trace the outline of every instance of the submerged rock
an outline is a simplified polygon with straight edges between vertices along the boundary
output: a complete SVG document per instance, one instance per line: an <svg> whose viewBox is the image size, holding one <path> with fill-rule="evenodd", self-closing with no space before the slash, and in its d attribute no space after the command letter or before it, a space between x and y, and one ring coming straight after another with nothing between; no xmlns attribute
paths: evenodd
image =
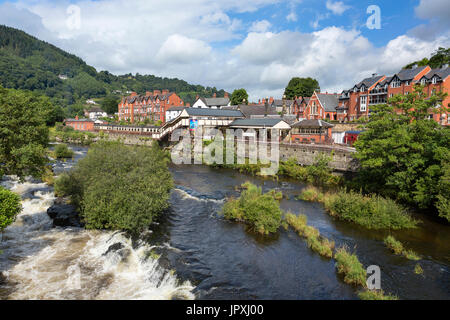
<svg viewBox="0 0 450 320"><path fill-rule="evenodd" d="M58 204L60 203L52 205L47 211L47 213L53 220L53 227L59 226L60 227L84 227L81 221L78 213L75 206L68 204Z"/></svg>

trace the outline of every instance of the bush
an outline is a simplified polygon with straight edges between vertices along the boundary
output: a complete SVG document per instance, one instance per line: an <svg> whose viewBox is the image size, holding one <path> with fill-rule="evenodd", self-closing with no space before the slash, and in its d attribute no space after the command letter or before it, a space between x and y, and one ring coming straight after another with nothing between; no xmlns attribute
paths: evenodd
<svg viewBox="0 0 450 320"><path fill-rule="evenodd" d="M423 274L423 270L421 266L419 265L421 264L416 264L414 269L414 273L418 275L419 275Z"/></svg>
<svg viewBox="0 0 450 320"><path fill-rule="evenodd" d="M342 190L334 194L327 194L324 199L325 209L332 215L344 220L353 222L363 226L369 229L391 229L395 230L399 229L416 227L417 221L413 220L405 211L405 209L390 199L386 199L380 196L374 195L368 197L354 191L348 192Z"/></svg>
<svg viewBox="0 0 450 320"><path fill-rule="evenodd" d="M324 194L314 187L309 187L305 189L304 189L298 198L299 199L304 201L317 202L323 202L324 196Z"/></svg>
<svg viewBox="0 0 450 320"><path fill-rule="evenodd" d="M393 295L385 295L383 291L381 290L366 290L358 293L358 297L362 300L398 300L398 297Z"/></svg>
<svg viewBox="0 0 450 320"><path fill-rule="evenodd" d="M20 212L22 210L20 197L16 194L10 191L0 187L0 233L9 225L14 222L15 218Z"/></svg>
<svg viewBox="0 0 450 320"><path fill-rule="evenodd" d="M276 233L281 224L282 220L282 212L276 199L277 197L276 193L270 192L263 194L261 188L247 182L241 186L245 189L238 199L229 199L225 204L223 208L222 213L226 219L241 221L249 224L254 231L263 234Z"/></svg>
<svg viewBox="0 0 450 320"><path fill-rule="evenodd" d="M55 184L56 193L61 196L70 195L72 202L79 208L87 229L102 229L125 230L134 233L140 232L147 228L160 213L168 208L169 193L173 185L173 181L167 166L168 159L155 143L152 147L126 146L118 142L112 142L100 141L91 148L86 157L78 162L72 172L60 176Z"/></svg>
<svg viewBox="0 0 450 320"><path fill-rule="evenodd" d="M59 159L62 158L72 158L74 153L71 149L70 150L66 144L57 144L54 151L55 155L55 157Z"/></svg>
<svg viewBox="0 0 450 320"><path fill-rule="evenodd" d="M366 285L366 271L363 266L359 261L356 255L349 253L345 247L341 247L336 251L335 256L336 262L337 260L336 266L338 270L338 273L344 275L344 282L354 285L359 285L365 287Z"/></svg>
<svg viewBox="0 0 450 320"><path fill-rule="evenodd" d="M387 236L384 240L385 245L394 253L398 255L402 255L408 259L413 260L420 260L420 256L417 255L414 251L410 250L406 250L401 242L397 240L392 236Z"/></svg>

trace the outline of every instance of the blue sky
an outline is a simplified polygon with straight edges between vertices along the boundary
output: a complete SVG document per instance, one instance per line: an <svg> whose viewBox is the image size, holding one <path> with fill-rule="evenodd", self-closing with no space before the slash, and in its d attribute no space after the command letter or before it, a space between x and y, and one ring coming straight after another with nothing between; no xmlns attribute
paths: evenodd
<svg viewBox="0 0 450 320"><path fill-rule="evenodd" d="M48 1L26 0L8 1L0 0L0 23L18 28L79 56L99 70L108 70L116 74L129 72L181 78L193 83L223 88L229 91L242 87L246 88L252 99L270 95L279 97L290 78L294 76L317 78L323 91L341 91L373 73L392 74L409 62L429 55L440 46L450 46L450 7L447 0L352 1L348 0L246 0L190 0L94 0ZM369 29L366 24L368 17L367 9L371 4L380 7L381 29Z"/></svg>

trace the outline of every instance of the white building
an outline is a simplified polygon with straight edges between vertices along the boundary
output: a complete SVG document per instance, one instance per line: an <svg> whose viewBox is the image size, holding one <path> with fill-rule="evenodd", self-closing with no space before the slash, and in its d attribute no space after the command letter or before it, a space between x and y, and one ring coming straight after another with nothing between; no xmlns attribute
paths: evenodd
<svg viewBox="0 0 450 320"><path fill-rule="evenodd" d="M166 122L168 122L178 117L182 112L185 108L186 107L180 106L175 106L173 107L172 107L167 110L166 111Z"/></svg>
<svg viewBox="0 0 450 320"><path fill-rule="evenodd" d="M107 113L98 107L94 107L88 110L85 110L85 116L92 120L96 120L103 117L107 117L108 116Z"/></svg>
<svg viewBox="0 0 450 320"><path fill-rule="evenodd" d="M202 108L217 109L221 109L222 107L231 106L231 102L229 98L227 92L223 98L217 98L215 94L212 98L207 98L199 97L193 105L192 108Z"/></svg>

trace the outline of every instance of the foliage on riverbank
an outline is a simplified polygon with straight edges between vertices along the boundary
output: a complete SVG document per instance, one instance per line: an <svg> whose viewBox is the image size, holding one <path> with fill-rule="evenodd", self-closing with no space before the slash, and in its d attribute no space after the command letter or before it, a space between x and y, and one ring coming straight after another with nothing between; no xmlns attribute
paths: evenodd
<svg viewBox="0 0 450 320"><path fill-rule="evenodd" d="M412 228L416 227L417 222L409 216L404 208L390 199L386 199L380 196L374 195L365 195L352 191L339 190L335 193L322 193L319 189L312 187L308 187L297 197L301 200L322 202L327 212L331 215L343 220L350 221L370 229L392 229L394 230Z"/></svg>
<svg viewBox="0 0 450 320"><path fill-rule="evenodd" d="M22 209L20 197L16 194L8 190L7 190L0 186L0 233L9 225L14 222L15 219Z"/></svg>
<svg viewBox="0 0 450 320"><path fill-rule="evenodd" d="M356 254L349 253L345 247L341 247L335 252L336 266L339 274L343 274L345 282L353 285L357 285L361 286L366 287L366 271L361 263L360 263Z"/></svg>
<svg viewBox="0 0 450 320"><path fill-rule="evenodd" d="M88 229L106 229L123 230L138 233L148 228L151 223L160 213L168 208L169 193L173 185L172 177L167 167L168 159L155 143L152 147L127 146L118 142L112 142L100 141L93 145L85 158L79 161L73 170L60 176L55 183L55 191L58 196L70 196L72 203L77 206Z"/></svg>
<svg viewBox="0 0 450 320"><path fill-rule="evenodd" d="M64 143L74 143L84 145L91 145L95 139L98 135L96 133L80 131L75 131L72 127L68 126L64 126L58 122L53 129L52 127L50 133L50 139L53 141L59 140Z"/></svg>
<svg viewBox="0 0 450 320"><path fill-rule="evenodd" d="M242 185L244 189L239 198L235 199L229 199L225 204L223 208L222 213L226 219L245 222L256 232L263 234L275 233L280 227L282 220L282 213L277 199L280 199L279 194L273 191L263 194L261 188L248 182Z"/></svg>
<svg viewBox="0 0 450 320"><path fill-rule="evenodd" d="M430 110L438 114L444 114L449 112L450 108L442 103L447 94L439 92L429 96L422 86L415 86L413 91L406 95L396 95L389 100L388 104L374 106L365 132L360 135L355 145L357 152L354 157L359 160L361 168L353 182L353 188L368 193L376 193L381 195L412 206L437 212L442 217L450 221L450 195L448 191L450 187L450 128L442 126L437 121L428 121Z"/></svg>
<svg viewBox="0 0 450 320"><path fill-rule="evenodd" d="M286 222L302 237L306 238L308 247L322 256L329 258L332 258L333 254L333 250L335 245L333 241L331 241L324 237L320 235L320 231L315 228L307 225L307 215L299 215L297 216L291 213L287 213L285 217Z"/></svg>
<svg viewBox="0 0 450 320"><path fill-rule="evenodd" d="M385 294L382 290L365 290L358 293L358 297L362 300L398 300L398 297L394 295Z"/></svg>
<svg viewBox="0 0 450 320"><path fill-rule="evenodd" d="M383 240L385 244L391 251L397 255L402 255L411 260L420 260L420 258L414 251L410 250L406 250L401 242L395 239L393 236L390 235Z"/></svg>

